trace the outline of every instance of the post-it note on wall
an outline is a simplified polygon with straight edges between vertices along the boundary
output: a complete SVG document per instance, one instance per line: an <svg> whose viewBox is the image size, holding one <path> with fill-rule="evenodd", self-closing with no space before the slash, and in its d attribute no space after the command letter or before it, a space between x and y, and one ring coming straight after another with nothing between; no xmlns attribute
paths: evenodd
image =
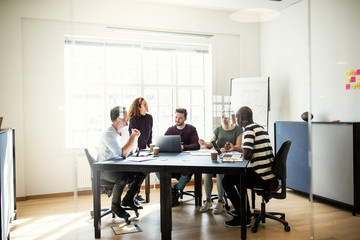
<svg viewBox="0 0 360 240"><path fill-rule="evenodd" d="M356 88L356 84L351 84L350 89L353 90Z"/></svg>
<svg viewBox="0 0 360 240"><path fill-rule="evenodd" d="M346 77L345 81L346 83L350 83L351 78L350 77Z"/></svg>
<svg viewBox="0 0 360 240"><path fill-rule="evenodd" d="M359 76L357 77L356 78L356 82L360 82L360 76Z"/></svg>
<svg viewBox="0 0 360 240"><path fill-rule="evenodd" d="M348 69L345 73L346 76L349 76L351 71L349 70Z"/></svg>
<svg viewBox="0 0 360 240"><path fill-rule="evenodd" d="M359 89L360 89L360 83L357 83L356 88Z"/></svg>
<svg viewBox="0 0 360 240"><path fill-rule="evenodd" d="M352 77L351 78L350 82L356 82L356 77L354 76Z"/></svg>
<svg viewBox="0 0 360 240"><path fill-rule="evenodd" d="M350 75L355 75L356 74L356 70L351 70Z"/></svg>
<svg viewBox="0 0 360 240"><path fill-rule="evenodd" d="M350 84L346 84L346 90L350 90Z"/></svg>
<svg viewBox="0 0 360 240"><path fill-rule="evenodd" d="M360 75L360 69L357 69L356 74L356 75Z"/></svg>

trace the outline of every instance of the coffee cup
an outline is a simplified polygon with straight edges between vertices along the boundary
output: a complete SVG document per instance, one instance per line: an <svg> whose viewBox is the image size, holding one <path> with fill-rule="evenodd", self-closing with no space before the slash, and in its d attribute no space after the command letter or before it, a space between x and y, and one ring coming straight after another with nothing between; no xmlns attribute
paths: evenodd
<svg viewBox="0 0 360 240"><path fill-rule="evenodd" d="M218 153L216 152L211 152L211 160L213 161L217 161L218 155Z"/></svg>
<svg viewBox="0 0 360 240"><path fill-rule="evenodd" d="M150 150L152 153L154 146L155 148L155 144L150 144Z"/></svg>
<svg viewBox="0 0 360 240"><path fill-rule="evenodd" d="M153 147L153 155L155 156L159 156L159 147Z"/></svg>

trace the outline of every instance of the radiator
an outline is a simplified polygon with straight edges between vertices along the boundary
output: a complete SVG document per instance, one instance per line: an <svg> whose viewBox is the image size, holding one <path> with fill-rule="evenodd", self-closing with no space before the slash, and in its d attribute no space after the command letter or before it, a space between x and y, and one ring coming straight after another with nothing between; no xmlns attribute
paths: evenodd
<svg viewBox="0 0 360 240"><path fill-rule="evenodd" d="M77 157L77 188L80 189L91 189L91 170L87 159L85 155L83 156L81 156Z"/></svg>

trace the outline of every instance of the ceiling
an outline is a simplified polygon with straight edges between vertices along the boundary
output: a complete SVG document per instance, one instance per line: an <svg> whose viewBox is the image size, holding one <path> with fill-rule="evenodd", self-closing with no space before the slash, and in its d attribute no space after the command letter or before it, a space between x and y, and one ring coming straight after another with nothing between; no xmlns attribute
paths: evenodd
<svg viewBox="0 0 360 240"><path fill-rule="evenodd" d="M205 9L217 10L224 11L234 12L240 10L255 8L267 8L276 10L280 11L298 2L303 1L301 0L258 0L138 0L136 1L151 3L158 3L177 6L190 7Z"/></svg>

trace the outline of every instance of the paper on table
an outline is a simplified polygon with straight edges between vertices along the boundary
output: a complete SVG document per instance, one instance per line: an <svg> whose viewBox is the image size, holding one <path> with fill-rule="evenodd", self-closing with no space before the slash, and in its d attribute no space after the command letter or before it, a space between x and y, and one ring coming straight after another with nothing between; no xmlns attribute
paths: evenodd
<svg viewBox="0 0 360 240"><path fill-rule="evenodd" d="M197 151L187 151L191 154L190 155L202 156L206 155L204 156L210 156L212 151L214 150L199 150Z"/></svg>
<svg viewBox="0 0 360 240"><path fill-rule="evenodd" d="M133 156L126 158L125 162L126 161L131 161L138 162L145 161L154 160L156 159L152 156L140 156L138 157Z"/></svg>

